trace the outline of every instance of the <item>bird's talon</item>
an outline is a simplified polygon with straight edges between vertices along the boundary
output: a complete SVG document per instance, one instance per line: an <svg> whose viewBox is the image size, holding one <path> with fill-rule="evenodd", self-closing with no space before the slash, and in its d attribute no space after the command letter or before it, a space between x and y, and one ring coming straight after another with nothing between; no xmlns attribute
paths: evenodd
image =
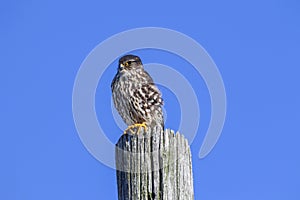
<svg viewBox="0 0 300 200"><path fill-rule="evenodd" d="M135 134L135 132L131 129L128 130L132 133L130 134Z"/></svg>
<svg viewBox="0 0 300 200"><path fill-rule="evenodd" d="M125 129L124 134L125 134L129 133L127 132L130 131L132 135L137 134L137 136L140 132L141 127L143 127L145 131L147 131L147 127L145 123L139 123L135 124L128 126L126 130ZM132 130L135 128L137 128L137 131L135 132Z"/></svg>

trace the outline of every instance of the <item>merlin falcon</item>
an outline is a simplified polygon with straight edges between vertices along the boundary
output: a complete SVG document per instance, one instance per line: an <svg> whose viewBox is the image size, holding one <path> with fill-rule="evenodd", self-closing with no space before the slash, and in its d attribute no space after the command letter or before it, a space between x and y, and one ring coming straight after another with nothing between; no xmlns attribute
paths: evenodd
<svg viewBox="0 0 300 200"><path fill-rule="evenodd" d="M139 134L140 128L144 128L146 131L148 127L152 128L158 126L164 130L164 122L162 109L163 101L161 93L155 84L149 74L145 71L141 60L138 56L132 55L125 55L119 59L119 64L117 73L114 78L111 84L112 94L114 104L118 112L128 127L124 132L124 134L128 133L128 130L130 130L132 134ZM132 131L137 127L137 132Z"/></svg>

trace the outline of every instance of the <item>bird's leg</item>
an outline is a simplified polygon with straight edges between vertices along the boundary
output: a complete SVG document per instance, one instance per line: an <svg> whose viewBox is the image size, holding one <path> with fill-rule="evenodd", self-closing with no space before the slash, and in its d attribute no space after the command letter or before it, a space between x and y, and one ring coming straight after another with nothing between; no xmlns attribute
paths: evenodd
<svg viewBox="0 0 300 200"><path fill-rule="evenodd" d="M137 132L135 133L138 135L140 131L141 127L143 127L145 132L147 131L147 127L145 122L141 123L143 124L136 124L138 128Z"/></svg>
<svg viewBox="0 0 300 200"><path fill-rule="evenodd" d="M127 127L123 133L123 134L127 134L128 131L130 131L132 135L133 134L135 133L131 130L134 128L134 125L131 125Z"/></svg>
<svg viewBox="0 0 300 200"><path fill-rule="evenodd" d="M145 131L147 131L147 127L145 122L141 123L138 123L128 126L126 130L125 129L124 134L127 134L128 130L133 134L137 134L138 135L140 131L141 127L143 127ZM137 131L138 132L134 132L132 129L134 128L138 128Z"/></svg>

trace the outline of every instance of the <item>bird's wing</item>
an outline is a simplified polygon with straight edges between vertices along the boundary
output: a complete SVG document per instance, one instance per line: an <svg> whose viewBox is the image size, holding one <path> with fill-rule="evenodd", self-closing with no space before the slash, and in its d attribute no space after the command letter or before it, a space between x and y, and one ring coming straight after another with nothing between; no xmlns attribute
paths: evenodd
<svg viewBox="0 0 300 200"><path fill-rule="evenodd" d="M148 117L148 116L151 112L152 111L163 105L163 100L160 92L154 83L149 83L144 85L143 85L139 88L135 89L131 97L131 101L132 105L137 112L142 116Z"/></svg>

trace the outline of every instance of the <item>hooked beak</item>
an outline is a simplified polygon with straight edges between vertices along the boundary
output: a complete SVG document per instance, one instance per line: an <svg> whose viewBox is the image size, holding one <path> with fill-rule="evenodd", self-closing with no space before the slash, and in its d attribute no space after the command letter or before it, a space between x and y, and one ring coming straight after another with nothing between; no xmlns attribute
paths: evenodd
<svg viewBox="0 0 300 200"><path fill-rule="evenodd" d="M125 66L121 63L120 65L119 63L119 70L122 71L123 70Z"/></svg>

